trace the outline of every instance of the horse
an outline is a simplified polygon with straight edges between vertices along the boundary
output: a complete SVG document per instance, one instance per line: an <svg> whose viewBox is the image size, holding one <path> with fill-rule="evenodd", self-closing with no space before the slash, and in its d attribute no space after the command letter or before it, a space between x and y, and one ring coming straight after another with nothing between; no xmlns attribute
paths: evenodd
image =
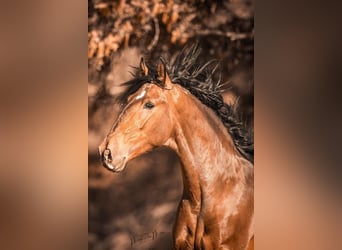
<svg viewBox="0 0 342 250"><path fill-rule="evenodd" d="M121 172L129 161L157 147L165 146L170 148L176 152L180 160L183 185L183 192L178 208L175 224L173 228L173 249L228 249L232 250L249 249L254 249L254 145L252 132L244 127L242 122L238 119L234 108L224 103L220 81L213 80L213 74L216 70L218 63L213 69L211 61L204 64L195 63L201 51L198 45L194 45L181 51L173 62L168 62L161 57L157 66L147 64L142 57L134 79L125 83L127 89L120 98L127 102L111 129L99 147L99 151L103 166L114 172Z"/></svg>

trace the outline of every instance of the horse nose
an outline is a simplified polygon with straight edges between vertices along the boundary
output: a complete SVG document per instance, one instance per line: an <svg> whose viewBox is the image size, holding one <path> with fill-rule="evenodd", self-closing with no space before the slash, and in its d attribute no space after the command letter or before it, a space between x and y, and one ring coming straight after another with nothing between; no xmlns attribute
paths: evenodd
<svg viewBox="0 0 342 250"><path fill-rule="evenodd" d="M103 152L102 157L102 161L107 162L105 163L110 163L112 161L112 157L110 149L106 148Z"/></svg>
<svg viewBox="0 0 342 250"><path fill-rule="evenodd" d="M115 172L119 172L123 170L125 166L126 162L126 157L121 158L117 156L114 155L114 159L112 153L113 151L114 150L108 147L101 148L100 146L99 150L100 150L101 161L103 166L108 169Z"/></svg>

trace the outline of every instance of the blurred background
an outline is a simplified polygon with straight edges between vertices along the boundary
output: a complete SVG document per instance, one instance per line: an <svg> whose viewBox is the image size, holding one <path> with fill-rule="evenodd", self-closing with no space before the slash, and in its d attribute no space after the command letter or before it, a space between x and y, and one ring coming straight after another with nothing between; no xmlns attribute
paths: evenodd
<svg viewBox="0 0 342 250"><path fill-rule="evenodd" d="M227 90L224 94L225 101L231 104L237 102L240 115L247 126L253 127L254 23L254 1L243 0L231 1L215 1L207 0L199 1L161 0L147 1L117 1L93 0L88 2L88 60L88 105L89 133L88 137L89 161L89 249L172 249L172 228L175 221L176 212L182 191L182 183L179 163L177 154L163 147L132 161L122 173L114 174L101 166L97 148L108 132L120 111L120 106L114 98L124 90L118 85L132 78L130 72L134 71L132 67L139 65L141 55L150 63L157 64L159 57L171 58L186 45L198 42L202 50L198 63L205 63L212 59L217 59L220 64L220 74L214 76L226 84Z"/></svg>
<svg viewBox="0 0 342 250"><path fill-rule="evenodd" d="M92 73L89 57L89 19L92 3L79 0L36 1L13 1L3 2L0 11L0 232L0 248L9 250L84 249L96 246L102 250L113 246L111 230L126 229L126 223L139 226L131 232L144 232L152 236L159 227L173 222L172 211L182 187L165 187L167 182L154 181L140 186L135 197L128 187L125 199L117 200L114 187L119 188L124 179L102 172L102 167L96 166L98 157L94 152L98 133L91 126L93 119L90 113L94 94L104 81L94 81L98 74ZM255 153L255 177L256 249L267 250L309 249L340 249L341 243L341 154L342 128L341 103L341 65L340 2L297 1L263 1L255 4L256 36L255 42L254 85L255 100L254 105ZM149 178L149 174L156 176L159 171L168 171L175 176L173 184L180 183L176 157L164 149L160 149L149 158L142 158L128 167L122 175L132 178L125 182L135 184L135 178ZM123 217L122 224L113 224L116 204L132 202L139 208L144 207L151 216L144 219L159 220L160 224L146 222L133 213L120 212L133 215L133 220ZM146 189L148 194L160 192L155 187L168 191L163 199L154 194L152 202L138 193ZM114 199L114 205L104 205L103 199ZM169 239L166 231L155 239ZM204 60L223 56L205 55ZM126 243L127 232L119 242ZM95 199L103 200L95 208ZM233 46L237 41L224 40ZM140 162L142 171L133 165ZM139 225L152 227L143 230ZM153 38L155 25L151 23ZM152 215L150 210L160 207ZM159 20L160 31L164 24ZM206 50L204 42L200 40L202 47ZM224 50L218 45L214 50ZM137 65L135 60L127 64ZM110 117L115 120L116 111ZM103 213L102 224L99 219Z"/></svg>

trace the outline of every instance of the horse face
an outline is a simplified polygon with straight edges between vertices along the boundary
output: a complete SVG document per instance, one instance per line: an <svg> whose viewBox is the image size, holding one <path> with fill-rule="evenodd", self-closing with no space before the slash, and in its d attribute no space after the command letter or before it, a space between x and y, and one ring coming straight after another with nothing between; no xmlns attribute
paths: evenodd
<svg viewBox="0 0 342 250"><path fill-rule="evenodd" d="M99 149L103 165L114 172L118 172L123 170L127 162L156 147L164 145L171 136L173 127L170 109L170 106L167 101L166 90L154 84L145 84L134 94L128 98L128 104L120 115L112 130L107 136L100 146Z"/></svg>

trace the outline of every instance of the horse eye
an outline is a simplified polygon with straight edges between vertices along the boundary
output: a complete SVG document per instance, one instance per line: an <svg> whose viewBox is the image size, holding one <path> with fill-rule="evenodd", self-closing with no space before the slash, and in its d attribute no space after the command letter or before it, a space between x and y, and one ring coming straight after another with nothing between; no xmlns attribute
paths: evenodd
<svg viewBox="0 0 342 250"><path fill-rule="evenodd" d="M152 109L154 106L154 104L150 102L148 102L144 104L144 108L148 109Z"/></svg>

